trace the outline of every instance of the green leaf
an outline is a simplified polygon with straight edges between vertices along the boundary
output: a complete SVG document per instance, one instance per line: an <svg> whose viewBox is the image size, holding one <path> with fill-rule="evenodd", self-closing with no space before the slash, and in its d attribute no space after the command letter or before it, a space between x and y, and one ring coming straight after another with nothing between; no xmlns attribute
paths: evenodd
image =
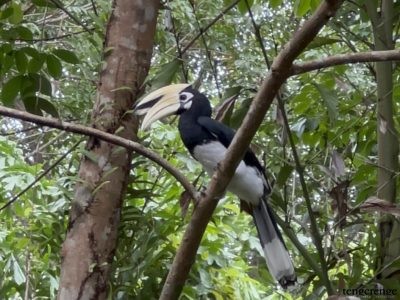
<svg viewBox="0 0 400 300"><path fill-rule="evenodd" d="M47 54L49 55L46 55L46 61L47 69L49 73L53 78L58 79L61 77L62 73L62 65L59 59L55 56L51 54Z"/></svg>
<svg viewBox="0 0 400 300"><path fill-rule="evenodd" d="M226 99L235 95L237 95L241 92L242 88L242 86L235 86L227 88L224 92L223 98Z"/></svg>
<svg viewBox="0 0 400 300"><path fill-rule="evenodd" d="M80 61L74 52L68 50L62 49L56 49L52 52L62 60L68 63L74 64L78 64Z"/></svg>
<svg viewBox="0 0 400 300"><path fill-rule="evenodd" d="M45 60L45 56L43 55L41 55L35 58L30 59L28 63L28 72L33 73L38 73L41 69L43 65Z"/></svg>
<svg viewBox="0 0 400 300"><path fill-rule="evenodd" d="M24 52L20 50L18 50L14 52L14 54L17 70L21 73L25 73L27 69L28 65L28 60Z"/></svg>
<svg viewBox="0 0 400 300"><path fill-rule="evenodd" d="M4 105L9 106L13 104L16 97L20 91L21 89L21 82L22 76L18 76L14 77L9 80L3 85L1 95L1 99Z"/></svg>
<svg viewBox="0 0 400 300"><path fill-rule="evenodd" d="M155 90L166 85L170 84L173 80L178 70L181 65L181 60L177 59L175 59L170 62L160 67L160 71L151 79L151 90Z"/></svg>
<svg viewBox="0 0 400 300"><path fill-rule="evenodd" d="M248 7L250 7L251 8L254 2L254 0L241 0L237 5L238 9L240 13L245 14L248 12Z"/></svg>
<svg viewBox="0 0 400 300"><path fill-rule="evenodd" d="M22 49L21 47L21 51L22 51L29 56L33 58L37 58L41 56L42 54L36 49L32 47L23 47Z"/></svg>
<svg viewBox="0 0 400 300"><path fill-rule="evenodd" d="M271 8L275 8L281 5L283 1L281 0L269 0L270 6Z"/></svg>
<svg viewBox="0 0 400 300"><path fill-rule="evenodd" d="M23 12L20 5L14 2L11 7L12 7L13 11L12 15L9 18L10 23L14 24L18 24L22 21L23 17Z"/></svg>
<svg viewBox="0 0 400 300"><path fill-rule="evenodd" d="M336 94L333 89L328 89L325 87L321 85L317 84L314 83L314 85L317 89L321 95L324 102L328 110L328 112L329 118L331 123L334 123L337 118L338 114L338 105L337 100L338 98Z"/></svg>
<svg viewBox="0 0 400 300"><path fill-rule="evenodd" d="M312 0L310 1L311 11L315 11L318 7L320 4L321 0Z"/></svg>
<svg viewBox="0 0 400 300"><path fill-rule="evenodd" d="M6 4L12 0L0 0L0 7L4 5L5 4Z"/></svg>
<svg viewBox="0 0 400 300"><path fill-rule="evenodd" d="M9 43L3 43L0 47L0 53L8 54L8 53L12 52L13 48L11 44Z"/></svg>
<svg viewBox="0 0 400 300"><path fill-rule="evenodd" d="M294 8L295 12L295 14L297 17L301 17L305 15L310 9L311 7L311 3L310 5L311 0L296 0Z"/></svg>
<svg viewBox="0 0 400 300"><path fill-rule="evenodd" d="M27 28L23 26L19 26L15 28L15 30L19 38L29 41L33 39L33 35L31 31Z"/></svg>
<svg viewBox="0 0 400 300"><path fill-rule="evenodd" d="M241 124L251 104L252 100L252 98L247 98L240 103L238 102L237 104L238 108L234 110L234 111L231 117L230 124L233 128L238 128Z"/></svg>
<svg viewBox="0 0 400 300"><path fill-rule="evenodd" d="M49 0L32 0L32 3L39 7L46 7L53 8L57 8L57 6Z"/></svg>
<svg viewBox="0 0 400 300"><path fill-rule="evenodd" d="M332 44L337 43L342 41L338 39L329 38L325 37L318 37L318 36L313 39L313 41L307 46L306 50L309 50Z"/></svg>
<svg viewBox="0 0 400 300"><path fill-rule="evenodd" d="M43 111L47 113L56 118L58 118L60 117L57 109L51 102L43 98L38 98L39 104L39 108Z"/></svg>
<svg viewBox="0 0 400 300"><path fill-rule="evenodd" d="M294 168L293 166L286 164L280 169L280 170L277 177L276 182L277 185L282 186L284 185L291 174Z"/></svg>
<svg viewBox="0 0 400 300"><path fill-rule="evenodd" d="M32 47L25 47L21 48L21 52L22 51L31 58L28 63L28 72L31 73L38 73L38 72L42 67L46 58L46 55L40 52L34 48Z"/></svg>
<svg viewBox="0 0 400 300"><path fill-rule="evenodd" d="M52 87L50 82L45 76L37 74L30 74L26 76L24 76L24 78L22 92L23 97L27 97L36 96L38 92L39 93L50 96L52 96Z"/></svg>
<svg viewBox="0 0 400 300"><path fill-rule="evenodd" d="M2 57L0 55L1 72L3 75L7 73L15 64L14 63L13 53L8 53Z"/></svg>
<svg viewBox="0 0 400 300"><path fill-rule="evenodd" d="M32 97L34 96L30 97L23 98L23 102L25 107L28 112L39 115L42 115L42 112L45 112L49 114L54 117L58 118L59 114L55 106L49 101L43 98L39 97Z"/></svg>
<svg viewBox="0 0 400 300"><path fill-rule="evenodd" d="M12 255L13 278L14 280L17 285L19 285L25 282L26 279L24 273L19 265L18 261Z"/></svg>
<svg viewBox="0 0 400 300"><path fill-rule="evenodd" d="M14 7L10 6L5 9L1 11L0 12L0 20L8 18L11 16L12 16L13 12L13 8Z"/></svg>

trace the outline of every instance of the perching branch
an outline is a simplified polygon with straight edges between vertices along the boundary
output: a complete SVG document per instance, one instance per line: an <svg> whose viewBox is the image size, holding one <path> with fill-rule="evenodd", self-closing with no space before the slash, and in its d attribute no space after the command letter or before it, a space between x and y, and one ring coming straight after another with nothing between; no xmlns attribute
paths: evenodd
<svg viewBox="0 0 400 300"><path fill-rule="evenodd" d="M112 144L121 146L125 148L136 152L156 163L162 167L179 181L192 198L196 200L197 192L193 186L179 170L173 166L166 160L139 143L128 140L113 134L107 133L97 129L85 126L62 121L57 119L44 117L13 109L0 106L0 115L22 120L49 127L55 128L69 132L75 133L99 139Z"/></svg>
<svg viewBox="0 0 400 300"><path fill-rule="evenodd" d="M223 194L234 173L239 162L242 158L278 91L280 87L290 75L290 71L293 62L296 58L316 36L321 29L335 13L344 0L329 0L322 3L314 14L304 23L302 28L297 31L276 58L262 85L254 99L244 120L227 151L225 157L213 175L206 192L202 193L197 206L183 236L182 242L177 252L163 288L160 299L164 300L169 299L178 299L195 258L202 237L219 199Z"/></svg>
<svg viewBox="0 0 400 300"><path fill-rule="evenodd" d="M291 71L291 76L300 74L312 71L330 67L338 65L354 63L370 62L385 61L391 61L400 60L400 50L387 50L383 51L374 51L354 53L350 53L338 55L330 56L325 58L309 61L303 63L293 64Z"/></svg>

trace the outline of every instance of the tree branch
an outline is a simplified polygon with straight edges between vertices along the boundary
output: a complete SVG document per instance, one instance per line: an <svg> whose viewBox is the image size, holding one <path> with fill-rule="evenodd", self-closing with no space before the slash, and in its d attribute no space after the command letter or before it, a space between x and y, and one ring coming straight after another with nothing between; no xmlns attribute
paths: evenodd
<svg viewBox="0 0 400 300"><path fill-rule="evenodd" d="M112 144L121 146L125 148L136 152L156 163L162 167L173 176L177 179L194 200L197 196L197 191L193 186L179 170L173 166L166 160L154 152L151 151L139 143L128 140L123 138L94 128L62 121L57 119L44 117L13 109L0 106L0 115L22 120L49 127L55 128L69 132L75 133L99 139Z"/></svg>
<svg viewBox="0 0 400 300"><path fill-rule="evenodd" d="M300 74L312 71L330 67L338 65L354 63L370 62L385 61L389 61L400 60L400 50L386 50L382 51L374 51L354 53L350 53L338 55L330 56L325 58L294 64L291 69L291 76Z"/></svg>
<svg viewBox="0 0 400 300"><path fill-rule="evenodd" d="M202 193L197 206L183 236L182 242L175 257L161 294L160 299L164 300L169 299L177 299L181 292L192 265L195 259L196 253L205 230L219 199L223 194L235 171L239 163L261 123L280 87L290 75L290 69L294 60L306 47L315 37L321 29L335 13L344 0L329 0L322 3L314 14L304 23L302 28L297 31L276 58L262 85L257 93L243 122L227 151L225 157L213 175L206 192Z"/></svg>

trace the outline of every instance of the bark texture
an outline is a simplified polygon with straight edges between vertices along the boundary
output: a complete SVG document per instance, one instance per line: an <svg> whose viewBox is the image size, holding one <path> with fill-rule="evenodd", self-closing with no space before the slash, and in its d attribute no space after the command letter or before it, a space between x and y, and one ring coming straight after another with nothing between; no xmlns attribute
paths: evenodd
<svg viewBox="0 0 400 300"><path fill-rule="evenodd" d="M79 299L106 299L108 279L117 241L117 229L119 222L121 205L125 190L130 169L131 152L92 137L88 141L86 148L91 154L82 158L79 173L79 182L76 186L74 199L71 207L69 228L62 249L62 261L58 299L68 300ZM92 113L93 127L129 139L136 139L137 121L130 115L124 115L132 106L148 71L151 57L159 3L159 0L114 0L112 13L107 28L105 44L106 53L104 68L101 72L96 101Z"/></svg>

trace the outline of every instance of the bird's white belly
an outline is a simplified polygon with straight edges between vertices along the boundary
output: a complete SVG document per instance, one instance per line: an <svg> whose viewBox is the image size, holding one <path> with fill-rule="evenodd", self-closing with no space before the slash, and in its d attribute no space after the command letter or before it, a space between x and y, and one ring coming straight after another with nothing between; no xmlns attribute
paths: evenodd
<svg viewBox="0 0 400 300"><path fill-rule="evenodd" d="M242 161L241 161L235 172L233 177L227 188L227 190L231 192L243 200L256 205L258 203L264 192L264 188L263 175L254 167L248 166ZM211 177L219 162L223 159L227 150L220 142L215 141L213 142L195 146L193 153L194 157L201 163L203 167Z"/></svg>

